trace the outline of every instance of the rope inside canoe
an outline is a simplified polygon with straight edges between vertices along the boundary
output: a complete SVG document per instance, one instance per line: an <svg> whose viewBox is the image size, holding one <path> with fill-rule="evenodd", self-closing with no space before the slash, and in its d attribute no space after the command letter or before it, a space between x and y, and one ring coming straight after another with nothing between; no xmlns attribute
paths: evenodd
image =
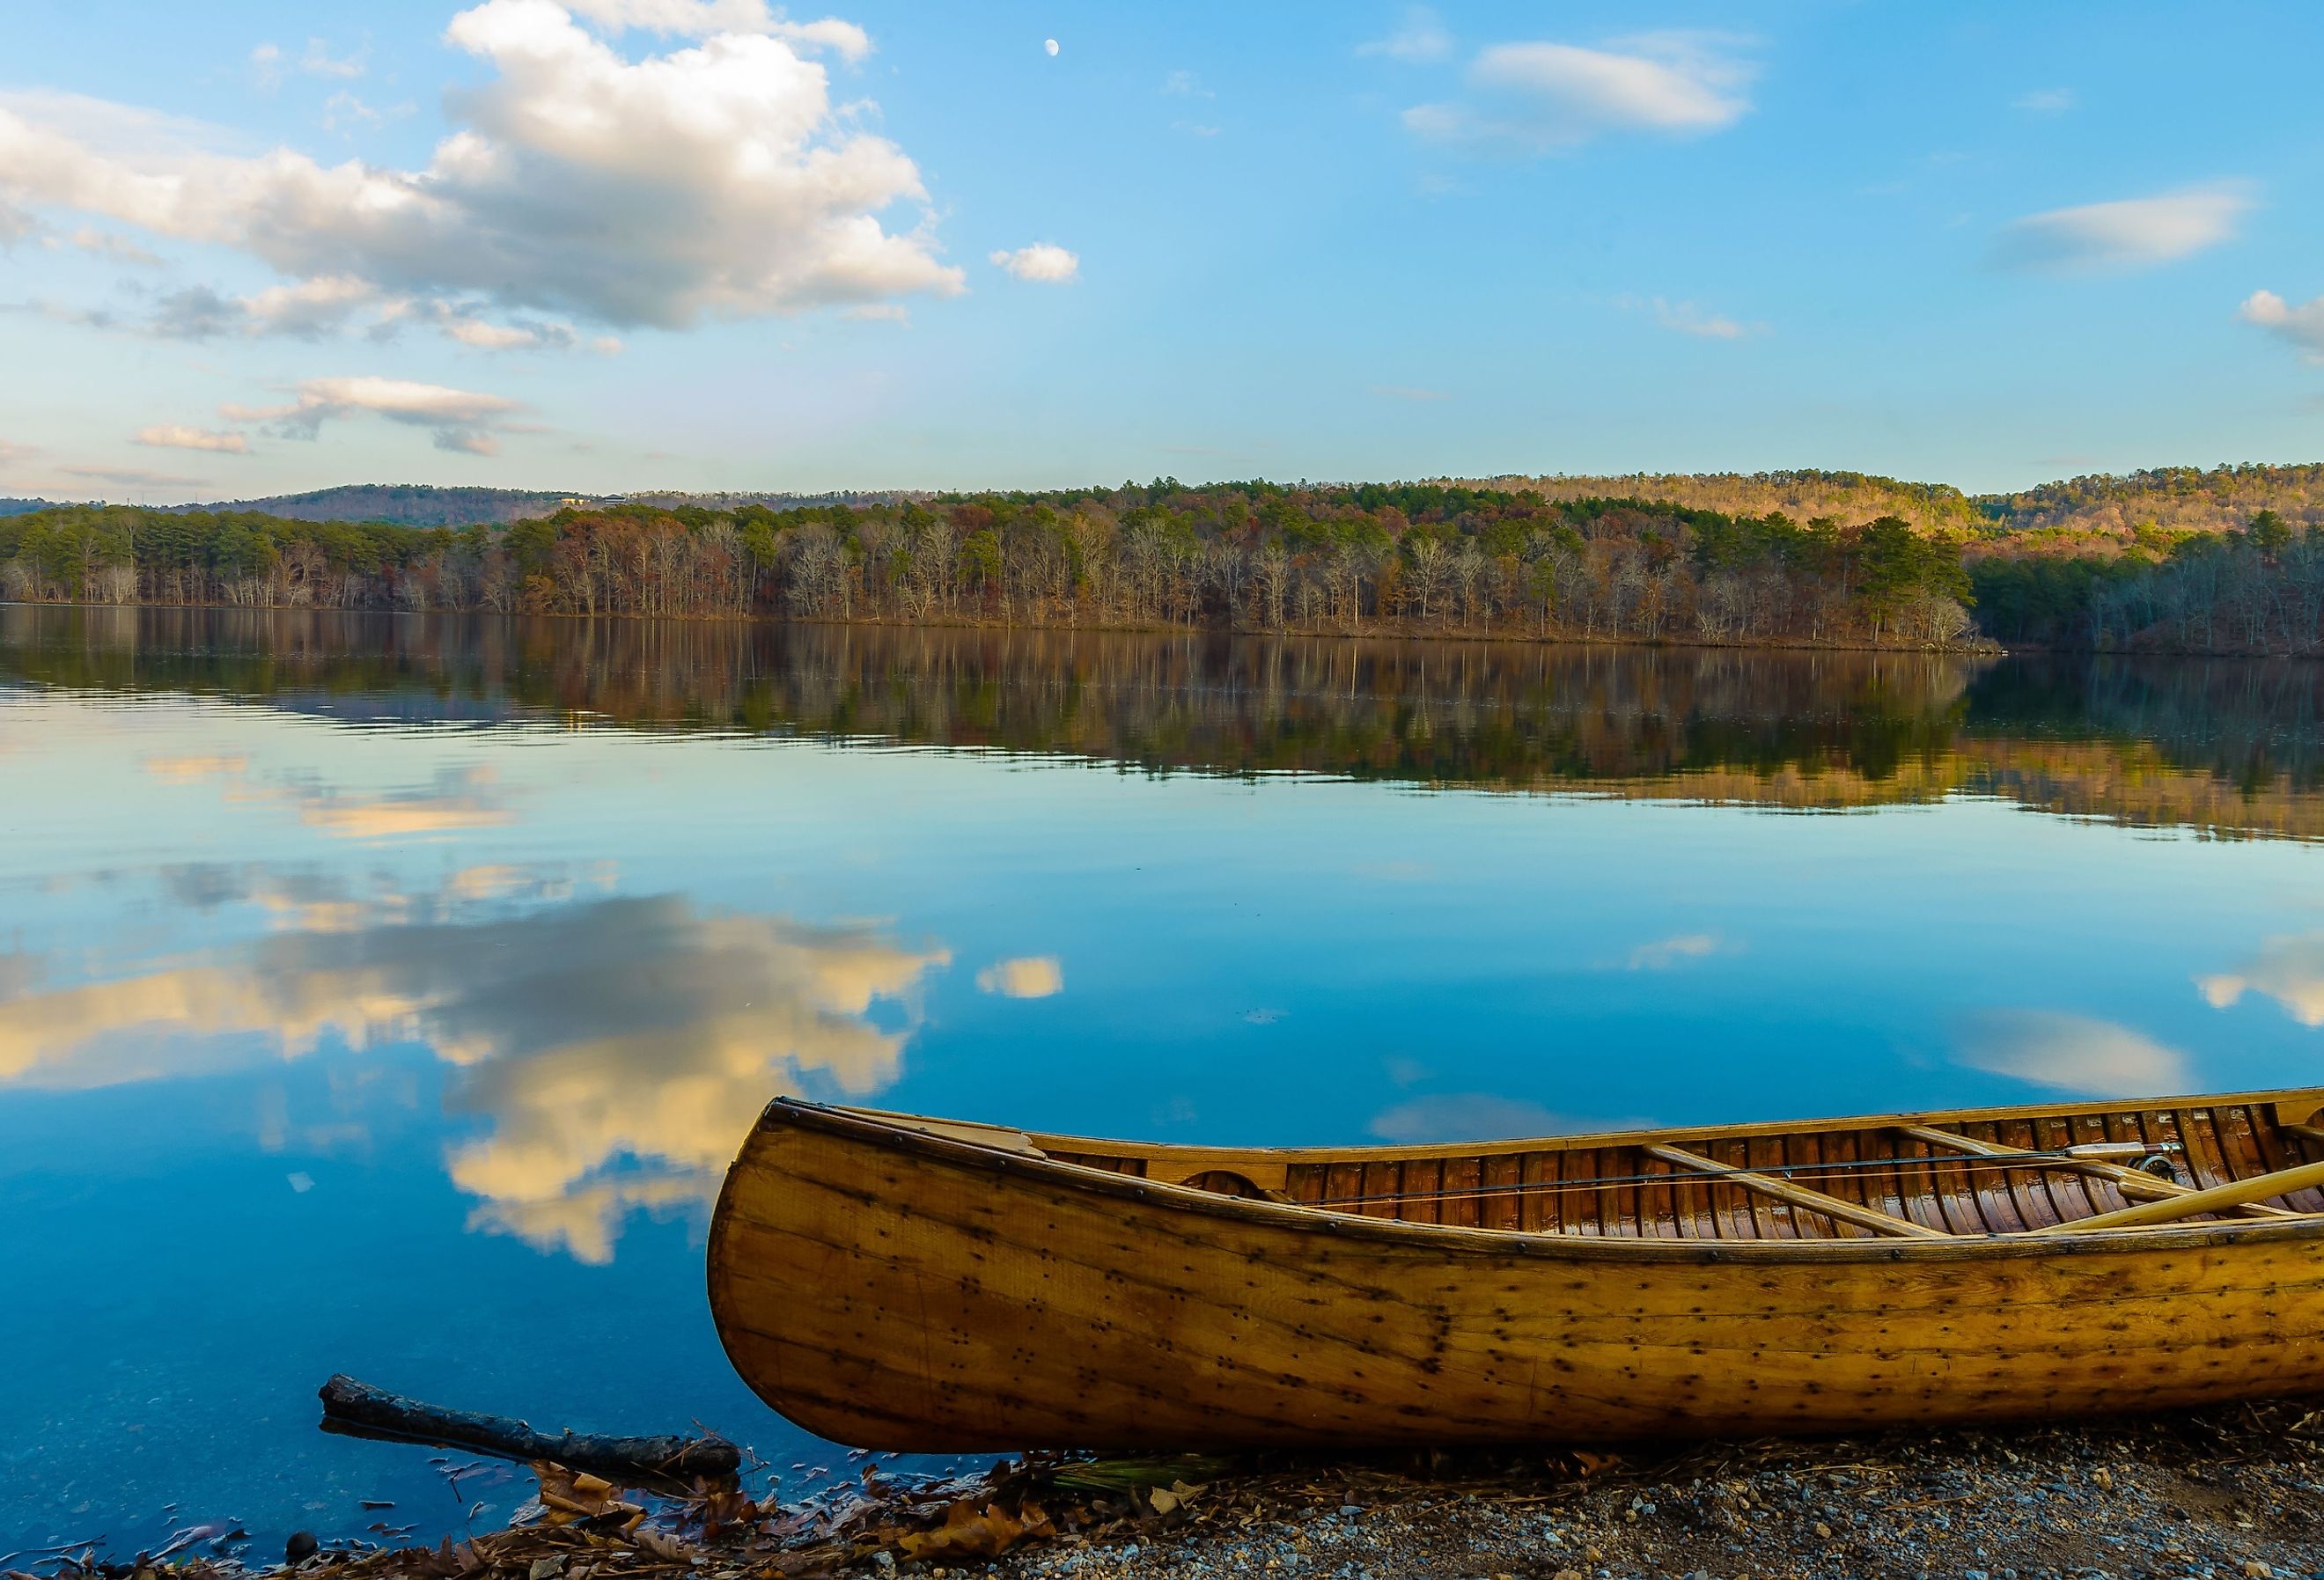
<svg viewBox="0 0 2324 1580"><path fill-rule="evenodd" d="M1712 1182L1736 1175L1774 1176L1799 1181L1841 1178L1866 1170L1907 1167L1929 1170L2017 1169L2093 1161L2064 1152L2027 1151L2002 1156L1936 1155L1724 1166L1705 1170L1671 1166L1662 1171L1458 1187L1425 1191L1396 1191L1354 1196L1329 1197L1297 1203L1305 1206L1329 1207L1443 1200L1470 1200L1496 1196L1550 1194L1628 1185Z"/></svg>

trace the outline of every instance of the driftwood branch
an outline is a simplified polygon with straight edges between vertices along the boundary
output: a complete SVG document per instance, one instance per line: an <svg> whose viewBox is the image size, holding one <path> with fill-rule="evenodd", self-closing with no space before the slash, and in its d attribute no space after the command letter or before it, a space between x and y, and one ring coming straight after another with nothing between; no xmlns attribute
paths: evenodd
<svg viewBox="0 0 2324 1580"><path fill-rule="evenodd" d="M525 1421L441 1408L388 1392L342 1374L334 1374L318 1391L324 1412L320 1428L327 1432L371 1439L451 1447L518 1461L546 1460L623 1485L687 1489L698 1480L712 1483L733 1480L740 1468L740 1450L724 1439L671 1435L639 1437L566 1432L556 1437L535 1430Z"/></svg>

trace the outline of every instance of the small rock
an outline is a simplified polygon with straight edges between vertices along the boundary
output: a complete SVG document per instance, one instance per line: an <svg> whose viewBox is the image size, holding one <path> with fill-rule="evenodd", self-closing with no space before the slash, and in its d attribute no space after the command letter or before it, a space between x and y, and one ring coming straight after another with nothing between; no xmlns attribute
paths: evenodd
<svg viewBox="0 0 2324 1580"><path fill-rule="evenodd" d="M2242 1573L2249 1580L2271 1580L2273 1574L2272 1566L2265 1562L2255 1559L2246 1561L2242 1566Z"/></svg>
<svg viewBox="0 0 2324 1580"><path fill-rule="evenodd" d="M286 1566L295 1566L315 1556L319 1549L318 1542L313 1532L300 1530L292 1533L286 1541L284 1554Z"/></svg>
<svg viewBox="0 0 2324 1580"><path fill-rule="evenodd" d="M1817 1537L1823 1539L1830 1539L1833 1534L1830 1525L1818 1520L1813 1526L1813 1529Z"/></svg>

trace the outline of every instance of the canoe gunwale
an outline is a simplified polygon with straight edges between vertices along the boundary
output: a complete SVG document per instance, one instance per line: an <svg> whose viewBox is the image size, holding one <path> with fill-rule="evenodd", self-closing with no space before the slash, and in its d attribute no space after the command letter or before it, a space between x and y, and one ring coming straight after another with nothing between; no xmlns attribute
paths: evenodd
<svg viewBox="0 0 2324 1580"><path fill-rule="evenodd" d="M2101 1229L2080 1233L1951 1234L1931 1237L1704 1241L1564 1234L1427 1224L1336 1211L1321 1206L1230 1195L987 1145L921 1128L917 1117L779 1097L770 1103L742 1148L714 1216L713 1241L736 1173L768 1132L790 1126L816 1130L869 1146L909 1151L991 1176L997 1188L1025 1179L1209 1217L1333 1238L1389 1243L1458 1253L1630 1264L1781 1263L1856 1264L2079 1256L2324 1238L2324 1214ZM1358 1156L1427 1157L1431 1149L1175 1149L1157 1146L1138 1151L1270 1161ZM2315 1102L2316 1088L2280 1092L2062 1106L2047 1112L2118 1113L2157 1107ZM1644 1138L1709 1138L1787 1128L1779 1124L1723 1131L1707 1127L1548 1140L1548 1144L1636 1144ZM1869 1126L1895 1122L1944 1123L2025 1113L2020 1108L1881 1116L1828 1123ZM1102 1145L1035 1132L1030 1140L1102 1153ZM1544 1142L1496 1143L1512 1151ZM718 1257L712 1257L714 1296Z"/></svg>
<svg viewBox="0 0 2324 1580"><path fill-rule="evenodd" d="M1644 1139L1674 1144L1914 1124L1935 1127L2022 1119L2030 1115L2076 1117L2226 1106L2266 1107L2324 1118L2324 1086L2231 1093L2165 1095L2132 1101L2109 1099L1815 1117L1726 1124L1703 1124L1519 1138L1408 1144L1381 1143L1352 1146L1235 1147L1068 1136L1057 1132L1019 1132L1038 1145L1053 1142L1089 1155L1129 1157L1167 1156L1186 1165L1236 1159L1278 1163L1430 1160L1550 1150L1597 1150L1637 1144ZM914 1125L932 1123L924 1116L863 1107L844 1107L844 1112Z"/></svg>

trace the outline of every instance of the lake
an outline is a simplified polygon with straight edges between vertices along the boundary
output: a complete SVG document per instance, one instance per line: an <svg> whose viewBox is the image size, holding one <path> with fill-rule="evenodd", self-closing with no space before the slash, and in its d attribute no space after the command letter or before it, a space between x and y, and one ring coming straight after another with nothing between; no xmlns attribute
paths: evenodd
<svg viewBox="0 0 2324 1580"><path fill-rule="evenodd" d="M2324 665L1879 655L0 606L0 1550L101 1537L129 1549L200 1520L238 1519L271 1550L289 1529L433 1537L504 1520L530 1479L499 1468L447 1478L419 1450L321 1437L313 1391L334 1370L444 1403L611 1431L714 1428L753 1447L791 1495L856 1468L766 1410L726 1366L704 1305L702 1234L725 1163L764 1102L784 1092L1056 1130L1221 1142L1405 1141L2304 1083L2324 1072Z"/></svg>

